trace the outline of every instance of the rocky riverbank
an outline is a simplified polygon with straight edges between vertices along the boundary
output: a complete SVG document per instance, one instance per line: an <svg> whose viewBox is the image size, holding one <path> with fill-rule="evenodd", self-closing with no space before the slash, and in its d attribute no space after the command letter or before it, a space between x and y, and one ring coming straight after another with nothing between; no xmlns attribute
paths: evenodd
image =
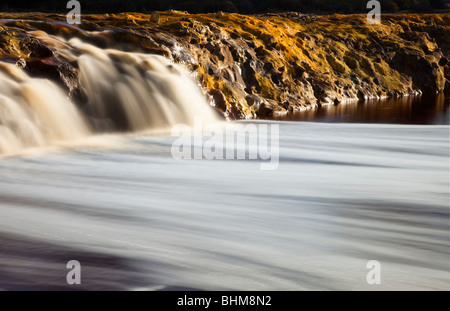
<svg viewBox="0 0 450 311"><path fill-rule="evenodd" d="M243 118L274 115L306 108L368 98L391 96L396 97L421 93L450 92L450 14L432 15L383 15L381 25L368 25L365 15L339 15L321 16L292 13L257 15L249 16L219 12L212 14L190 14L174 11L152 15L130 13L83 16L81 25L74 27L65 23L65 15L34 13L21 14L9 13L0 13L0 61L13 62L34 76L49 78L59 82L71 97L80 102L85 101L85 95L78 85L78 74L77 63L69 62L59 50L47 44L43 38L49 35L76 37L99 47L158 54L185 65L191 70L214 105L230 118Z"/></svg>

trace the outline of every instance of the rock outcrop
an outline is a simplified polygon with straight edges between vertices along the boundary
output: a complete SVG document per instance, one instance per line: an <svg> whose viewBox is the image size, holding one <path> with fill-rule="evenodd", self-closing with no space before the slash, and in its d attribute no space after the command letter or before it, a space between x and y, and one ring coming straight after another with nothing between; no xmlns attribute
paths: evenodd
<svg viewBox="0 0 450 311"><path fill-rule="evenodd" d="M43 33L68 37L77 37L97 46L164 55L175 62L182 63L191 70L216 108L230 118L244 118L273 115L306 108L377 97L413 95L425 92L450 92L450 14L432 15L383 15L381 25L368 25L365 15L346 15L319 16L294 13L272 14L249 16L219 12L212 14L188 14L183 11L158 12L158 19L145 14L130 13L82 16L82 25L72 26L64 23L66 16L51 14L0 14L0 60L15 63L33 75L51 78L59 82L70 95L83 102L83 95L77 87L77 65L69 62L57 51L38 38Z"/></svg>

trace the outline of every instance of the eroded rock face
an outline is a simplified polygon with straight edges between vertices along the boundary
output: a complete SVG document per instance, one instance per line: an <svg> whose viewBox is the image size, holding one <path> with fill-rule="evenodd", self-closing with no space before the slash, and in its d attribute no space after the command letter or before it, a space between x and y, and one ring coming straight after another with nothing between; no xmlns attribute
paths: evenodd
<svg viewBox="0 0 450 311"><path fill-rule="evenodd" d="M450 92L450 14L438 15L384 15L381 25L367 25L366 15L336 16L318 16L296 13L272 14L253 16L223 13L190 15L185 12L170 11L158 13L158 17L135 13L112 14L83 16L81 25L77 28L64 23L65 15L33 14L0 14L0 54L2 61L14 62L32 74L56 80L67 90L68 94L82 101L82 95L78 89L76 64L72 64L56 51L37 38L42 31L48 34L68 37L76 37L102 48L114 48L162 55L189 67L219 111L232 118L241 118L265 116L311 107L361 99L386 96L400 96L425 92Z"/></svg>

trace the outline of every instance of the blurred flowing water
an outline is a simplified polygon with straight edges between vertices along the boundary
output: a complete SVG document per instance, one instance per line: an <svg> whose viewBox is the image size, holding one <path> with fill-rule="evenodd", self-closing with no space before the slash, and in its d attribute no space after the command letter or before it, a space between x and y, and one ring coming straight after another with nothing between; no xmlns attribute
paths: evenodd
<svg viewBox="0 0 450 311"><path fill-rule="evenodd" d="M86 289L169 290L173 289L304 290L449 290L449 126L441 125L331 124L322 123L280 122L280 164L276 171L260 171L258 161L240 160L174 160L170 153L173 137L140 135L99 137L101 142L109 141L107 146L97 146L95 141L57 151L3 158L0 162L0 289ZM81 263L82 285L66 285L66 262L77 259ZM381 285L369 285L366 281L368 260L378 260L381 265Z"/></svg>
<svg viewBox="0 0 450 311"><path fill-rule="evenodd" d="M32 77L15 65L0 61L0 154L15 154L29 148L41 147L80 140L99 132L136 131L151 129L169 130L173 126L180 123L191 125L195 117L201 117L205 124L218 122L218 118L189 72L180 65L172 63L162 56L99 48L75 38L68 40L39 31L33 31L34 35L50 46L68 61L76 63L79 70L78 81L80 91L86 99L84 103L77 103L73 98L69 100L58 84L47 79Z"/></svg>

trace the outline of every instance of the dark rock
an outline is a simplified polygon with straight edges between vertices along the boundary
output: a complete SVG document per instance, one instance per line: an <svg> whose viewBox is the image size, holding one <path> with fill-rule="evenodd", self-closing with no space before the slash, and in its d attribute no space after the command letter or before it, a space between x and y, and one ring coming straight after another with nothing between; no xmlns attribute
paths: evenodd
<svg viewBox="0 0 450 311"><path fill-rule="evenodd" d="M150 22L154 23L159 24L160 20L160 13L157 11L155 11L151 13Z"/></svg>
<svg viewBox="0 0 450 311"><path fill-rule="evenodd" d="M208 94L213 98L214 104L217 109L224 113L227 112L228 108L227 102L228 104L228 102L224 94L219 90L213 89L214 90L209 90Z"/></svg>
<svg viewBox="0 0 450 311"><path fill-rule="evenodd" d="M273 116L274 110L275 109L266 102L263 102L259 107L258 111L257 112L258 116L267 117Z"/></svg>
<svg viewBox="0 0 450 311"><path fill-rule="evenodd" d="M443 91L445 85L444 74L437 64L435 66L425 57L404 51L401 51L395 55L392 61L392 66L401 72L406 74L412 78L414 88L419 89L425 92L429 92L433 93L437 91Z"/></svg>
<svg viewBox="0 0 450 311"><path fill-rule="evenodd" d="M446 66L449 62L448 58L444 57L442 57L439 62L439 65L442 66Z"/></svg>
<svg viewBox="0 0 450 311"><path fill-rule="evenodd" d="M42 44L36 39L31 39L23 41L23 43L30 52L29 56L31 57L40 58L45 58L53 56L53 51L49 48L46 46Z"/></svg>
<svg viewBox="0 0 450 311"><path fill-rule="evenodd" d="M449 97L450 95L450 80L446 79L444 92L445 96Z"/></svg>
<svg viewBox="0 0 450 311"><path fill-rule="evenodd" d="M74 67L67 62L61 61L55 58L44 60L33 60L27 61L25 69L30 75L38 77L44 77L53 80L66 89L70 97L79 97L80 93L78 81L78 69Z"/></svg>

